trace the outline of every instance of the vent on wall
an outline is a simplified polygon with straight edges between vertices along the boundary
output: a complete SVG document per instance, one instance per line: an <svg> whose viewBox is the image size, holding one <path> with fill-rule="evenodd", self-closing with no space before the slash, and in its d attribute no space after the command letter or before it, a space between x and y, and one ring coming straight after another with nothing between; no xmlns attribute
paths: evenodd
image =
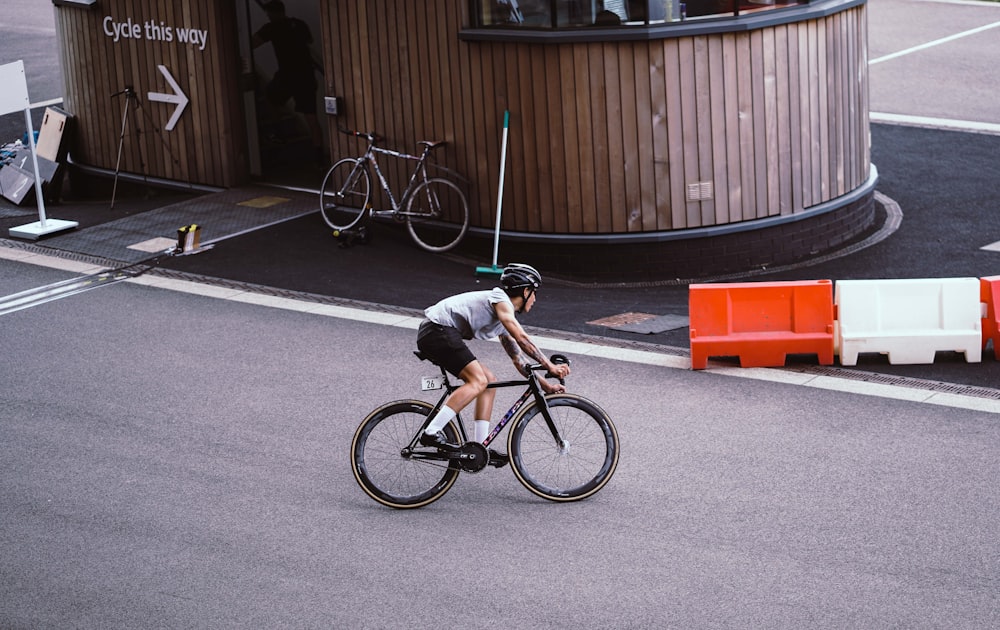
<svg viewBox="0 0 1000 630"><path fill-rule="evenodd" d="M714 195L713 183L709 181L692 183L687 185L687 201L692 202L709 200L713 199Z"/></svg>

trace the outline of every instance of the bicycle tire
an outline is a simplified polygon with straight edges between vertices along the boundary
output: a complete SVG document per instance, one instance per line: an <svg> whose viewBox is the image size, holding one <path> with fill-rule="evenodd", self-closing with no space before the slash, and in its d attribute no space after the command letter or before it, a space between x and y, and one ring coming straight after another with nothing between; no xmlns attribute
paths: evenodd
<svg viewBox="0 0 1000 630"><path fill-rule="evenodd" d="M539 405L534 403L522 410L515 419L508 435L508 449L511 466L518 480L533 493L545 499L560 502L577 501L591 496L606 485L616 470L619 454L619 441L616 429L605 411L590 400L573 394L557 394L546 397L550 412L564 442L563 446L556 444Z"/></svg>
<svg viewBox="0 0 1000 630"><path fill-rule="evenodd" d="M400 453L410 442L434 407L428 403L418 400L402 400L385 404L370 413L359 426L352 441L351 452L352 469L356 480L367 495L385 506L400 509L408 509L426 506L444 495L456 481L460 471L449 462L408 459ZM450 422L443 430L449 442L457 443L461 441L456 427Z"/></svg>
<svg viewBox="0 0 1000 630"><path fill-rule="evenodd" d="M335 230L348 230L359 222L369 207L371 188L371 175L359 158L346 158L337 162L327 171L320 189L319 202L321 215L327 225Z"/></svg>
<svg viewBox="0 0 1000 630"><path fill-rule="evenodd" d="M406 223L410 235L421 248L431 252L445 252L456 246L464 237L468 229L469 219L468 201L459 186L448 180L440 178L431 178L420 183L409 197L406 208Z"/></svg>

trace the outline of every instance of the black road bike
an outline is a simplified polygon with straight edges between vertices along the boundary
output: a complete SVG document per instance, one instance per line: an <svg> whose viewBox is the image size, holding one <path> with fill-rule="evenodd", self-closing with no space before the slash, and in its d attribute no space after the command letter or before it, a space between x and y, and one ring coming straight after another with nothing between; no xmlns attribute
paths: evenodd
<svg viewBox="0 0 1000 630"><path fill-rule="evenodd" d="M512 471L522 484L539 497L558 502L577 501L593 495L606 485L616 469L619 455L619 439L614 425L604 410L595 403L579 395L567 393L545 395L536 372L546 369L540 365L531 365L526 379L490 383L489 388L526 386L525 390L483 442L470 441L460 415L443 429L448 442L460 446L449 450L420 446L419 438L435 413L458 386L452 383L446 371L439 364L440 376L422 378L422 390L445 389L436 405L417 399L395 401L382 405L367 416L355 432L351 448L352 471L361 488L374 500L389 507L404 509L423 507L442 497L454 484L460 472L480 472L489 464L489 446L507 425L512 424L507 438L508 454ZM563 355L552 355L552 363L569 362ZM417 357L426 360L420 352Z"/></svg>

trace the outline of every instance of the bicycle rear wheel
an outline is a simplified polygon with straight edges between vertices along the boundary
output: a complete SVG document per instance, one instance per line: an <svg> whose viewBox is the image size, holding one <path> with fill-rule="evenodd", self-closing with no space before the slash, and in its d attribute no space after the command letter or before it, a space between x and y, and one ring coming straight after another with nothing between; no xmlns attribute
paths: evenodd
<svg viewBox="0 0 1000 630"><path fill-rule="evenodd" d="M449 250L458 244L464 236L468 228L469 218L468 202L462 190L453 182L438 178L431 178L418 185L411 195L407 204L406 213L407 227L414 241L425 250L433 252L443 252Z"/></svg>
<svg viewBox="0 0 1000 630"><path fill-rule="evenodd" d="M320 212L327 225L336 230L346 230L357 224L368 208L371 186L370 174L362 161L356 158L345 158L334 164L324 177L320 191Z"/></svg>
<svg viewBox="0 0 1000 630"><path fill-rule="evenodd" d="M357 481L366 494L383 505L402 509L422 507L438 499L446 493L456 481L459 471L447 462L406 457L403 452L417 433L433 408L429 403L418 400L403 400L386 404L371 412L358 428L353 439L351 450L352 470ZM443 430L449 442L460 443L461 439L454 425L450 423Z"/></svg>
<svg viewBox="0 0 1000 630"><path fill-rule="evenodd" d="M518 480L536 495L552 501L565 502L580 500L593 495L607 484L616 469L619 453L618 435L612 421L600 407L585 398L571 394L557 394L546 398L554 422L562 439L562 444L556 442L539 405L535 403L523 410L514 421L508 437L508 445L511 466Z"/></svg>

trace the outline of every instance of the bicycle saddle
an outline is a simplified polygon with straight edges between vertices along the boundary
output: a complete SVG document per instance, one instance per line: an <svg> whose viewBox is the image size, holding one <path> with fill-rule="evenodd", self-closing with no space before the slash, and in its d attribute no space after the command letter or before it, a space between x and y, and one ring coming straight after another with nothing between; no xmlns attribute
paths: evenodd
<svg viewBox="0 0 1000 630"><path fill-rule="evenodd" d="M447 141L432 141L422 140L417 142L419 143L417 144L426 146L428 149L433 150L439 147L447 144Z"/></svg>
<svg viewBox="0 0 1000 630"><path fill-rule="evenodd" d="M413 351L414 355L419 359L423 361L428 361L439 367L441 366L435 361L421 352L419 351Z"/></svg>

